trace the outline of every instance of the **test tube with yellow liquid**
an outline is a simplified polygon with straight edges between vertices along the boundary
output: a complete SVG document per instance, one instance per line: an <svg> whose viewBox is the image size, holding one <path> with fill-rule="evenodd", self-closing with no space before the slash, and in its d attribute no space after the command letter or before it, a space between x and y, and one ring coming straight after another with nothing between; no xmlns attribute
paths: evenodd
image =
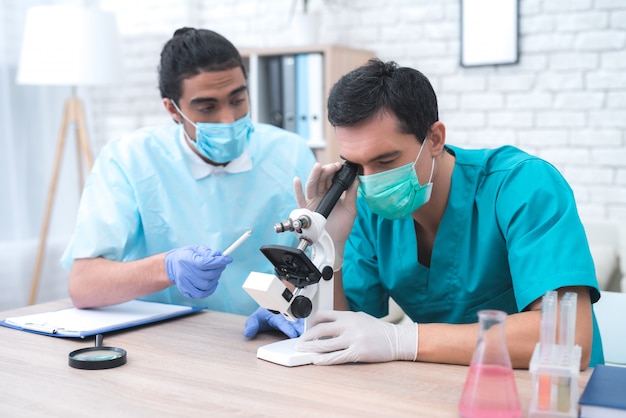
<svg viewBox="0 0 626 418"><path fill-rule="evenodd" d="M529 416L533 418L551 417L556 418L577 417L578 387L578 381L581 353L581 347L574 344L576 318L577 294L572 292L566 292L559 304L557 292L549 291L544 296L542 300L541 338L534 351L529 368L533 378L533 389L531 403L529 410ZM558 322L558 343L556 339L557 321L557 306L559 307Z"/></svg>

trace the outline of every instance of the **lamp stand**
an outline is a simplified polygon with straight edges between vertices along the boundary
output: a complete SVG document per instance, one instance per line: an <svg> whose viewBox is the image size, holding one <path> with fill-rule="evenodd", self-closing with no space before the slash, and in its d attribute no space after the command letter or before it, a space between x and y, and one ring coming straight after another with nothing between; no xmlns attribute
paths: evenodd
<svg viewBox="0 0 626 418"><path fill-rule="evenodd" d="M79 181L80 192L83 188L83 167L89 172L93 164L91 151L88 138L83 102L76 96L76 87L72 87L72 95L65 103L62 122L57 144L56 154L51 182L48 190L48 194L43 223L41 231L37 257L33 276L31 282L29 305L35 304L45 250L49 225L53 207L64 148L67 131L70 124L74 124L76 131Z"/></svg>

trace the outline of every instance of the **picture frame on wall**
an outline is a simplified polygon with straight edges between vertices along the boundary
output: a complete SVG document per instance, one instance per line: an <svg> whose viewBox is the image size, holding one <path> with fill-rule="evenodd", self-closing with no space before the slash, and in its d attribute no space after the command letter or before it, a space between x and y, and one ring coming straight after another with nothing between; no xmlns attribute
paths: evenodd
<svg viewBox="0 0 626 418"><path fill-rule="evenodd" d="M467 67L509 64L516 64L519 60L519 0L461 0L461 54L460 61L462 66Z"/></svg>

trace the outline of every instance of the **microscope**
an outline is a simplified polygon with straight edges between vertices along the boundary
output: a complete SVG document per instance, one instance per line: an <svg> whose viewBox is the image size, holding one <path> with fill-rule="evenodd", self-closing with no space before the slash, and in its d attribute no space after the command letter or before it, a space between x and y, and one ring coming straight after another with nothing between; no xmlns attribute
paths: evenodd
<svg viewBox="0 0 626 418"><path fill-rule="evenodd" d="M279 245L267 245L260 247L261 251L274 267L275 275L251 271L242 288L261 306L273 312L282 314L287 320L294 321L304 318L304 330L310 328L307 319L319 309L333 309L333 268L335 253L333 240L325 229L327 219L343 192L351 185L356 176L357 165L346 161L340 170L335 174L330 187L314 211L303 208L293 210L288 219L273 226L276 233L293 232L299 241L297 248ZM294 347L298 339L285 340L260 347L256 357L289 367L310 364L313 353L295 352Z"/></svg>

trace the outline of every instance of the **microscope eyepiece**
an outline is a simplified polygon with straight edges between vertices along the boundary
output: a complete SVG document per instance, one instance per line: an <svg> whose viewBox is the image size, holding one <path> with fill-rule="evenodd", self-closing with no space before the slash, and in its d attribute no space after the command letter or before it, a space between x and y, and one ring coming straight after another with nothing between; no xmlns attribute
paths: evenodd
<svg viewBox="0 0 626 418"><path fill-rule="evenodd" d="M327 218L339 199L342 193L349 188L353 181L355 180L358 166L350 162L346 161L338 172L334 176L330 187L322 199L315 211L316 212Z"/></svg>

